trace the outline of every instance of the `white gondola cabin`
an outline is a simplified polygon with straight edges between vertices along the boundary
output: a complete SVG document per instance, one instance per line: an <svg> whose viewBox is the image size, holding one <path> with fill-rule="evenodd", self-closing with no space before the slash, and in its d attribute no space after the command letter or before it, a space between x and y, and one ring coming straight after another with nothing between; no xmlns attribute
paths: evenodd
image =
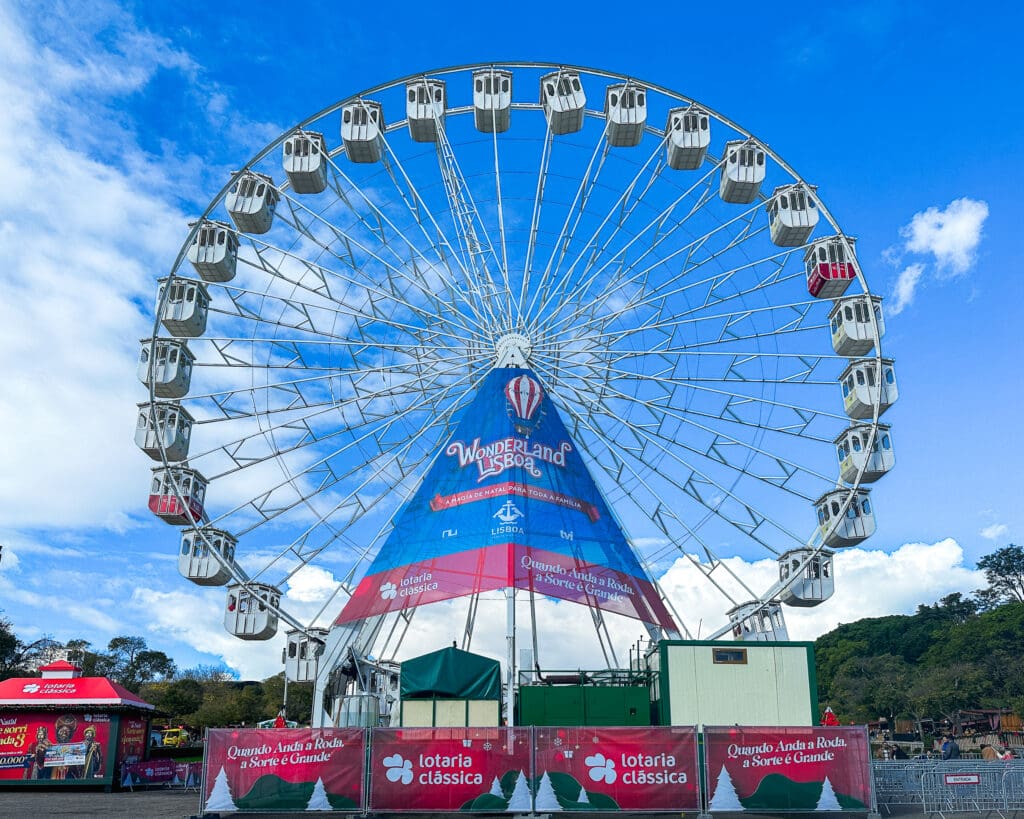
<svg viewBox="0 0 1024 819"><path fill-rule="evenodd" d="M578 73L573 71L558 71L542 76L540 82L540 101L551 132L555 135L563 135L578 132L583 126L586 102L586 97Z"/></svg>
<svg viewBox="0 0 1024 819"><path fill-rule="evenodd" d="M760 187L766 176L766 151L753 140L726 141L723 156L719 193L724 202L739 204L749 204L755 201L760 191Z"/></svg>
<svg viewBox="0 0 1024 819"><path fill-rule="evenodd" d="M362 164L376 163L382 159L384 147L383 138L383 111L380 103L367 100L358 100L343 107L342 114L341 134L346 154L351 162Z"/></svg>
<svg viewBox="0 0 1024 819"><path fill-rule="evenodd" d="M270 230L279 199L279 194L270 176L250 171L243 171L237 175L225 199L225 206L238 230L254 234L264 234Z"/></svg>
<svg viewBox="0 0 1024 819"><path fill-rule="evenodd" d="M690 170L698 168L704 162L711 139L710 120L708 112L692 105L684 108L676 108L669 111L666 127L667 145L667 162L670 167L677 170Z"/></svg>
<svg viewBox="0 0 1024 819"><path fill-rule="evenodd" d="M199 224L187 252L187 257L201 278L209 282L226 282L232 280L236 274L239 244L238 238L232 227L223 221L203 220Z"/></svg>
<svg viewBox="0 0 1024 819"><path fill-rule="evenodd" d="M771 239L774 244L783 247L798 247L806 243L819 220L819 213L815 197L816 186L798 184L776 187L767 205Z"/></svg>
<svg viewBox="0 0 1024 819"><path fill-rule="evenodd" d="M176 337L199 337L205 332L209 310L210 298L204 282L174 277L159 280L156 308L160 313L161 322L170 334ZM169 292L161 310L161 303L165 292L169 287Z"/></svg>
<svg viewBox="0 0 1024 819"><path fill-rule="evenodd" d="M512 72L493 69L483 69L473 72L473 88L474 122L476 130L487 133L502 133L510 128L510 120L512 100Z"/></svg>
<svg viewBox="0 0 1024 819"><path fill-rule="evenodd" d="M237 539L229 533L212 527L203 527L197 530L193 528L183 531L178 559L178 569L180 574L198 585L207 586L223 586L231 580L232 575L229 567L234 561Z"/></svg>
<svg viewBox="0 0 1024 819"><path fill-rule="evenodd" d="M410 137L414 142L423 143L437 142L438 130L443 128L447 106L446 83L441 80L426 78L406 83L406 114Z"/></svg>
<svg viewBox="0 0 1024 819"><path fill-rule="evenodd" d="M606 132L609 145L613 147L635 147L641 143L647 120L647 93L645 88L628 83L608 86L606 92L604 110L607 122Z"/></svg>
<svg viewBox="0 0 1024 819"><path fill-rule="evenodd" d="M199 472L184 465L154 469L149 500L149 510L169 524L181 526L194 525L202 520L207 481Z"/></svg>
<svg viewBox="0 0 1024 819"><path fill-rule="evenodd" d="M735 639L743 641L788 641L788 634L784 621L781 606L777 601L773 600L766 603L752 601L738 605L727 612L732 626L732 632Z"/></svg>
<svg viewBox="0 0 1024 819"><path fill-rule="evenodd" d="M780 594L780 599L783 604L798 607L813 607L833 596L834 590L833 559L834 553L827 549L816 550L807 548L789 550L778 558L780 582L788 584Z"/></svg>
<svg viewBox="0 0 1024 819"><path fill-rule="evenodd" d="M135 440L137 446L151 458L158 461L162 460L161 448L169 461L181 461L186 459L188 455L191 431L194 419L186 410L177 403L171 402L140 403Z"/></svg>
<svg viewBox="0 0 1024 819"><path fill-rule="evenodd" d="M853 483L862 469L861 482L873 483L893 468L895 459L890 429L889 425L879 424L873 440L871 438L872 425L866 424L853 424L834 439L840 468L840 478L847 483Z"/></svg>
<svg viewBox="0 0 1024 819"><path fill-rule="evenodd" d="M876 342L876 327L878 339L884 334L885 325L880 296L872 295L857 295L842 298L837 301L830 312L829 319L833 348L837 354L848 357L861 356L868 354L874 347Z"/></svg>
<svg viewBox="0 0 1024 819"><path fill-rule="evenodd" d="M875 532L876 526L869 490L865 489L856 489L847 507L843 508L851 492L849 489L841 488L826 493L815 502L819 532L826 547L837 548L854 546L868 538Z"/></svg>
<svg viewBox="0 0 1024 819"><path fill-rule="evenodd" d="M182 398L188 393L194 357L188 348L186 342L174 339L157 338L155 342L152 362L150 359L152 339L143 339L138 368L138 376L141 382L148 387L152 384L155 395L160 398Z"/></svg>
<svg viewBox="0 0 1024 819"><path fill-rule="evenodd" d="M856 278L858 270L854 249L856 238L837 235L814 240L805 252L805 269L808 292L816 298L833 299L843 296L852 281Z"/></svg>
<svg viewBox="0 0 1024 819"><path fill-rule="evenodd" d="M879 415L883 414L898 398L898 391L892 359L881 359L881 374L878 370L878 361L869 358L851 360L839 379L842 386L844 409L849 417L855 419L869 419L873 417L874 406L877 402Z"/></svg>
<svg viewBox="0 0 1024 819"><path fill-rule="evenodd" d="M322 133L314 132L297 132L286 139L283 145L283 168L289 181L292 190L299 194L316 194L325 190L327 182L328 159L326 142Z"/></svg>
<svg viewBox="0 0 1024 819"><path fill-rule="evenodd" d="M283 663L288 680L295 682L310 682L316 679L318 660L324 649L328 633L328 629L318 628L311 628L306 631L294 630L286 632L287 643L283 651Z"/></svg>
<svg viewBox="0 0 1024 819"><path fill-rule="evenodd" d="M276 609L280 604L280 592L276 587L259 583L251 583L247 585L238 584L229 586L225 607L224 624L227 631L238 638L246 640L264 640L272 638L276 634L278 623L278 615Z"/></svg>

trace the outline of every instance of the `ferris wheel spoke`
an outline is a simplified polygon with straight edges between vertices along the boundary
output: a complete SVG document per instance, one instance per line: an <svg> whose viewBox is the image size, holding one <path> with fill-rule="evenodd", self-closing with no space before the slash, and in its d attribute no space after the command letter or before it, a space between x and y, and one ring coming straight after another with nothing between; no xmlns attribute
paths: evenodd
<svg viewBox="0 0 1024 819"><path fill-rule="evenodd" d="M255 260L246 256L240 256L240 261L279 281L327 299L344 308L354 318L363 318L371 322L379 322L400 329L412 326L400 321L381 308L386 306L403 308L421 321L435 323L445 312L439 302L432 311L424 306L415 305L367 282L365 272L353 267L354 272L364 277L358 278L346 275L337 270L317 264L265 241L249 237ZM268 257L270 253L280 255L282 259L294 262L302 268L302 274L297 277L287 274ZM346 300L354 295L362 297L362 304L353 307ZM331 287L334 281L341 282L342 288ZM305 281L310 276L314 281Z"/></svg>
<svg viewBox="0 0 1024 819"><path fill-rule="evenodd" d="M443 338L463 343L471 343L474 338L457 333L441 322L435 322L429 327L401 322L392 317L386 319L326 298L318 304L268 292L261 292L222 283L210 283L226 294L234 310L218 306L221 301L211 298L210 312L255 324L286 328L306 333L318 338L334 339L335 343L356 345L361 342L349 339L349 334L337 332L338 324L366 322L378 323L398 333L404 333L423 343L433 343ZM392 343L382 339L377 343L385 345ZM276 308L268 311L268 304Z"/></svg>
<svg viewBox="0 0 1024 819"><path fill-rule="evenodd" d="M351 234L309 210L299 203L288 200L292 217L291 221L283 212L280 219L333 258L347 266L362 279L357 280L360 287L369 290L377 290L385 297L425 318L432 314L401 293L400 282L404 282L418 292L419 297L432 304L438 301L438 296L422 276L410 277L402 269L386 259ZM384 267L383 283L387 286L386 290L366 287L366 261L358 259L353 247L368 259ZM315 233L299 216L300 211L312 215L315 221L331 233L335 240L329 242ZM390 248L398 260L398 265L404 265L406 261L383 241L383 245ZM450 317L457 321L460 316L453 303ZM417 266L412 264L412 269L419 273ZM335 249L336 242L343 250ZM462 329L470 330L465 324ZM328 268L333 273L338 274L335 270ZM439 311L434 311L433 316L437 315Z"/></svg>
<svg viewBox="0 0 1024 819"><path fill-rule="evenodd" d="M652 316L633 327L628 327L620 331L605 330L612 322L637 309L639 305L633 304L610 315L601 317L600 334L624 338L636 333L656 328L663 329L683 323L687 318L699 316L703 311L733 302L737 299L745 299L771 287L783 285L791 281L804 279L802 271L783 276L784 267L779 265L749 288L724 293L718 292L731 277L734 270L679 290L708 285L701 303L695 307L673 310L667 306L667 300L672 294L667 293L656 297L660 305ZM736 319L728 325L730 329L741 321L767 309L774 310L795 306L799 303L763 308L745 308L732 314L719 314L710 318L732 317ZM592 320L583 332L584 336L595 324ZM670 313L668 319L663 318L666 312Z"/></svg>
<svg viewBox="0 0 1024 819"><path fill-rule="evenodd" d="M440 396L432 400L425 398L393 414L381 425L368 430L342 448L326 453L258 496L220 515L213 523L219 522L248 509L256 513L257 521L235 533L241 537L301 505L308 505L313 497L340 483L346 477L363 468L360 464L355 465L346 473L339 475L331 464L332 459L360 443L373 443L382 454L388 453L393 445L387 441L387 433L396 425L414 412L422 412L434 408ZM313 480L312 488L302 492L295 484L303 478ZM275 498L275 493L287 492L290 488L298 496L285 499ZM357 495L350 502L353 509L359 507L360 501ZM384 467L379 467L377 472L382 473Z"/></svg>
<svg viewBox="0 0 1024 819"><path fill-rule="evenodd" d="M688 261L676 276L665 282L664 286L670 286L677 280L686 277L694 267L717 259L721 252L714 252L700 263L693 264L691 257L693 251L707 244L710 239L736 224L750 226L745 217L759 209L758 205L710 230L703 236L675 249L652 264L627 276L617 278L614 286L608 287L591 299L587 298L590 286L608 266L608 262L592 274L585 289L575 294L569 303L581 304L576 310L566 315L557 317L543 327L549 334L575 322L580 316L589 312L594 315L605 306L610 299L618 294L625 288L643 282L652 271L661 266L667 269L668 263L681 255ZM665 293L660 285L658 290L639 302L627 299L630 311L650 302L664 303L665 299L674 294L671 290ZM678 229L680 225L676 225L668 231L651 247L642 251L640 259L644 258ZM751 265L745 264L726 274L720 274L713 278L720 287L734 273ZM736 241L734 236L729 239L728 248L735 247ZM788 257L793 251L787 251L784 255ZM634 267L640 260L633 260Z"/></svg>
<svg viewBox="0 0 1024 819"><path fill-rule="evenodd" d="M411 368L391 366L364 368L348 371L337 370L328 374L265 383L188 396L182 399L183 403L196 404L210 402L226 417L237 417L252 414L244 410L240 412L230 406L232 402L241 399L248 399L257 394L262 394L264 405L259 412L272 412L271 397L279 400L277 407L287 409L305 408L322 405L324 396L310 398L302 389L315 386L327 389L331 387L330 380L335 379L351 393L357 393L369 383L369 379L374 376L403 378L421 376L421 364ZM434 364L465 363L465 358L457 356L452 358L434 358ZM392 386L382 383L374 387L378 389Z"/></svg>
<svg viewBox="0 0 1024 819"><path fill-rule="evenodd" d="M422 261L427 270L432 270L435 265L419 248L371 198L344 173L333 157L329 157L332 171L331 183L340 200L344 202L353 213L359 213L340 184L342 180L373 213L380 224L385 224L398 235L413 254ZM453 285L455 276L446 256L440 246L430 239L419 219L415 218L416 223L423 233L428 245L437 257L437 261L448 276L431 276L430 284L443 286L450 302L453 306L461 301L457 290Z"/></svg>
<svg viewBox="0 0 1024 819"><path fill-rule="evenodd" d="M412 252L412 262L415 272L432 286L443 287L450 305L463 304L472 314L461 313L463 319L479 328L478 317L472 305L461 299L454 285L456 281L455 272L442 248L431 239L413 208L409 209L422 233L427 245L436 257L436 263L430 260L399 226L343 171L333 157L328 157L331 168L329 181L339 200L344 203L353 214L362 221L366 218L353 204L342 182L371 210L382 232L385 223ZM387 177L398 186L389 164L385 161L384 165ZM425 273L421 273L416 262L418 257L426 270L432 273L428 279ZM398 191L403 202L409 203L399 186ZM434 273L436 265L441 271L440 276Z"/></svg>
<svg viewBox="0 0 1024 819"><path fill-rule="evenodd" d="M695 342L693 346L718 345L751 338L773 338L776 332L757 332L739 336L743 324L759 318L776 322L772 327L778 327L780 333L801 332L811 329L825 329L827 325L808 325L802 324L810 315L813 308L820 305L819 299L799 302L782 303L765 307L749 308L707 315L699 315L702 309L676 312L667 319L663 319L660 313L644 321L636 327L574 335L573 339L578 342L604 341L610 346L633 335L651 330L670 330L674 333L679 328L710 322L722 322L714 336L704 341ZM547 348L557 346L562 342L549 342Z"/></svg>
<svg viewBox="0 0 1024 819"><path fill-rule="evenodd" d="M466 303L474 315L474 324L479 328L485 328L493 318L488 309L488 304L481 291L482 283L477 280L475 270L466 267L455 245L446 234L412 179L406 171L397 154L385 138L386 164L388 175L410 213L420 227L428 241L432 243L423 221L424 215L436 233L438 249L447 248L448 254L444 257L454 259L462 275L463 283L468 293L472 295L472 299L466 297ZM394 171L396 168L409 192L408 198Z"/></svg>
<svg viewBox="0 0 1024 819"><path fill-rule="evenodd" d="M797 535L740 497L705 471L700 470L680 455L679 448L689 449L677 441L669 443L654 435L640 425L631 426L635 435L653 446L658 452L689 472L685 482L680 484L661 471L660 478L667 480L718 518L729 524L776 556L781 552L769 542L759 530L770 527L800 546L805 545L805 539ZM588 411L589 415L599 414L613 424L621 424L621 419L600 402L592 402ZM738 508L734 514L724 510L724 499L716 503L711 493L730 499ZM641 454L629 453L641 463L645 462ZM738 470L742 474L747 474L759 480L764 480L756 475ZM715 460L734 470L734 465ZM606 429L601 432L605 437L612 437ZM767 481L771 485L779 488L777 484Z"/></svg>
<svg viewBox="0 0 1024 819"><path fill-rule="evenodd" d="M563 288L565 304L584 304L592 286L617 260L620 272L626 268L626 254L634 244L644 242L640 255L630 262L630 267L636 266L651 253L655 253L661 244L667 240L691 218L713 199L713 180L718 166L714 166L686 190L653 216L649 222L633 232L626 244L610 256L600 267L595 267L602 254L595 247L579 277L579 283L573 292ZM671 221L674 211L699 190L699 195L692 203L688 212L676 220L674 226L662 233L665 225ZM629 281L628 285L636 285L640 282L645 282L650 273L657 268L656 264L644 269L638 277ZM627 218L620 218L613 236L625 227ZM651 240L645 238L650 230L655 231ZM573 265L582 259L582 252Z"/></svg>
<svg viewBox="0 0 1024 819"><path fill-rule="evenodd" d="M294 412L274 425L272 430L258 430L230 440L214 448L190 456L190 462L201 465L205 457L215 454L227 457L234 466L218 474L207 474L208 480L213 481L246 467L254 466L271 461L282 455L290 454L344 435L349 435L367 425L386 420L394 416L393 400L419 395L423 388L433 386L416 381L401 390L391 390L384 396L368 393L358 394L344 400L326 403L306 413L298 414ZM329 413L339 413L344 420L344 425L324 431L312 422ZM281 432L294 441L289 444L281 444L267 452L268 445L267 438L268 432ZM446 375L456 372L459 367L453 367L436 373L435 383ZM387 405L374 411L373 402L382 397ZM264 412L260 417L269 417Z"/></svg>
<svg viewBox="0 0 1024 819"><path fill-rule="evenodd" d="M822 493L819 491L810 496L787 485L801 473L824 483L827 489L835 485L835 477L826 475L738 438L695 421L688 412L675 409L664 402L643 400L615 388L613 382L607 382L604 386L605 392L612 394L624 402L638 404L648 411L658 422L658 428L663 428L666 417L714 436L703 449L691 446L682 440L670 439L652 432L643 424L638 424L644 436L661 439L666 447L679 447L739 472L747 474L765 484L784 491L811 503ZM751 464L738 464L731 461L728 454L738 448L767 459L778 474L761 474L752 470ZM609 413L609 417L614 417L614 413Z"/></svg>
<svg viewBox="0 0 1024 819"><path fill-rule="evenodd" d="M419 458L411 462L407 460L409 452L417 443L416 437L410 437L404 446L392 453L361 484L335 503L331 509L321 516L319 521L308 528L265 567L264 571L289 555L296 557L305 565L339 540L346 537L346 532L383 499L397 490L407 499L416 488L416 481L410 481L410 476L416 475L425 464L434 459L435 453L428 447L423 448ZM440 432L433 437L443 439L454 427L452 420L460 405L457 401L435 417L426 429L441 426ZM338 526L329 525L329 538L319 546L309 547L309 538L340 512L344 512L346 519ZM353 577L360 561L365 560L380 536L392 526L389 520L361 550L357 549L356 559L349 571L349 578ZM361 490L379 481L382 476L392 477L396 474L400 475L400 481L387 481L378 496L367 502L361 498ZM286 580L295 575L293 571L287 575ZM354 474L359 469L353 468L349 474Z"/></svg>
<svg viewBox="0 0 1024 819"><path fill-rule="evenodd" d="M495 182L495 194L497 205L497 211L499 242L501 251L500 268L504 286L504 292L503 296L507 302L506 330L510 332L522 324L522 317L518 305L513 298L508 259L508 251L501 181L497 127L492 130L493 154Z"/></svg>
<svg viewBox="0 0 1024 819"><path fill-rule="evenodd" d="M634 380L640 382L648 382L665 388L669 386L688 388L707 392L735 399L734 407L747 403L757 403L791 410L803 418L823 417L849 423L849 417L845 415L802 406L783 401L778 401L752 393L736 393L719 388L704 386L704 383L715 383L722 379L707 379L676 376L666 373L658 374L644 373L607 367L607 373L612 376ZM757 387L766 383L796 383L790 381L782 382L761 379L761 380L737 381L733 383L745 383L753 387ZM836 387L838 381L826 382L798 382L825 384Z"/></svg>
<svg viewBox="0 0 1024 819"><path fill-rule="evenodd" d="M586 208L586 204L597 178L597 173L580 206L575 224L560 248L558 260L554 265L550 279L557 282L544 297L538 312L543 315L552 301L568 291L574 270L589 250L594 255L600 254L602 247L607 248L613 241L628 215L632 213L638 203L638 198L627 211L628 200L653 162L655 167L648 180L647 190L657 177L661 169L660 159L663 152L663 142L659 142L625 187L623 191L611 205L603 218L586 241L581 246L578 252L563 274L559 275L562 263L566 257ZM620 214L610 235L602 238L601 233L616 214ZM602 156L602 166L607 153Z"/></svg>
<svg viewBox="0 0 1024 819"><path fill-rule="evenodd" d="M518 307L519 312L525 323L528 318L527 296L530 291L530 277L536 250L545 189L552 151L553 141L553 134L549 124L546 124L544 141L538 166L537 180L531 214L531 218L526 250L524 256L524 262Z"/></svg>
<svg viewBox="0 0 1024 819"><path fill-rule="evenodd" d="M563 401L562 406L568 415L574 440L581 446L590 462L597 465L617 487L622 484L624 473L645 491L647 498L641 502L630 493L631 502L644 512L644 518L654 524L676 551L700 571L730 602L735 603L731 595L713 578L710 567L685 550L676 533L681 530L691 539L699 545L714 563L719 562L713 551L700 535L676 512L677 504L664 500L659 492L653 488L643 474L610 445L609 440L603 433L593 427L584 415L574 409L572 405ZM570 385L562 385L575 395L575 399L583 408L593 401ZM752 597L757 596L731 568L724 566L726 572ZM685 489L668 476L664 476L667 482L681 492L685 493ZM592 449L599 442L602 446L602 452L597 452Z"/></svg>
<svg viewBox="0 0 1024 819"><path fill-rule="evenodd" d="M565 301L570 304L585 303L591 288L618 258L620 271L625 268L625 255L635 244L644 241L640 255L631 261L630 266L635 267L650 254L656 252L661 244L673 236L676 231L684 227L689 219L702 210L707 203L713 201L713 180L718 166L714 166L686 190L653 216L649 222L633 232L630 240L599 267L595 267L601 255L596 251L592 254L580 276L580 283L575 291L566 293ZM671 221L676 208L687 201L696 192L700 193L690 205L688 212L675 220L672 227L663 232L665 225ZM649 266L627 282L633 286L645 281L649 275L662 261L667 262L666 258L653 265ZM626 220L620 220L615 233L624 226ZM650 241L645 238L652 229L655 233Z"/></svg>
<svg viewBox="0 0 1024 819"><path fill-rule="evenodd" d="M244 367L253 369L276 370L334 371L340 373L365 371L387 353L394 357L390 366L417 366L425 360L431 362L446 360L437 356L429 339L414 343L396 344L381 343L375 339L344 341L325 339L204 337L197 353L203 348L211 349L216 355L215 361L197 357L194 367ZM461 361L467 361L473 349L469 347L442 347L443 351Z"/></svg>
<svg viewBox="0 0 1024 819"><path fill-rule="evenodd" d="M589 192L595 184L610 147L605 139L607 125L602 130L593 150L586 168L579 181L575 194L566 211L560 232L551 246L551 251L544 269L540 277L525 313L528 322L534 322L538 305L546 302L546 293L551 285L551 278L554 274L553 266L563 244L566 240L566 234L578 205L581 215L584 207L583 203L589 199ZM596 171L594 167L598 163Z"/></svg>
<svg viewBox="0 0 1024 819"><path fill-rule="evenodd" d="M488 262L488 258L500 267L502 263L495 251L489 234L444 128L438 128L436 146L439 169L448 203L449 212L464 255L464 265L480 288L482 304L490 319L497 326L501 326L498 321L497 289ZM497 167L496 133L495 136L495 166ZM507 277L507 270L502 271ZM504 325L506 330L511 325Z"/></svg>

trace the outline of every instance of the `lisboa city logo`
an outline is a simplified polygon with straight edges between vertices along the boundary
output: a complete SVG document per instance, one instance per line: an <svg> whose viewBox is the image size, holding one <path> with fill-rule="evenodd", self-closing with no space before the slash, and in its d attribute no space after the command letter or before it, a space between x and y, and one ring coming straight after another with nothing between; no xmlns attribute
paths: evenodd
<svg viewBox="0 0 1024 819"><path fill-rule="evenodd" d="M685 784L688 780L687 772L676 769L676 758L670 754L621 753L617 764L615 760L599 752L585 758L584 762L588 769L590 779L595 782L600 782L610 785L621 779L622 785Z"/></svg>

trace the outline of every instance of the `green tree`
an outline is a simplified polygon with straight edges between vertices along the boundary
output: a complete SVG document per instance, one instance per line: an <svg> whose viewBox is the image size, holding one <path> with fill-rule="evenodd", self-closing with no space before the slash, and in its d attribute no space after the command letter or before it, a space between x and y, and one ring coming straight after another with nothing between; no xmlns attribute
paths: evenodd
<svg viewBox="0 0 1024 819"><path fill-rule="evenodd" d="M103 670L103 674L130 689L136 689L142 684L160 679L168 679L174 676L176 668L173 660L163 652L149 649L144 638L136 636L117 636L108 643L107 650L97 663L97 667Z"/></svg>
<svg viewBox="0 0 1024 819"><path fill-rule="evenodd" d="M55 643L47 637L28 643L17 637L9 620L0 617L0 680L33 673L35 667L46 651L53 647Z"/></svg>
<svg viewBox="0 0 1024 819"><path fill-rule="evenodd" d="M830 703L844 716L866 722L882 716L891 720L906 712L909 703L907 691L913 676L913 667L900 657L891 654L869 657L854 657L845 662L836 675L830 691Z"/></svg>
<svg viewBox="0 0 1024 819"><path fill-rule="evenodd" d="M985 572L988 587L976 591L976 597L983 608L990 609L1007 602L1024 603L1024 548L1011 544L981 558L976 565Z"/></svg>

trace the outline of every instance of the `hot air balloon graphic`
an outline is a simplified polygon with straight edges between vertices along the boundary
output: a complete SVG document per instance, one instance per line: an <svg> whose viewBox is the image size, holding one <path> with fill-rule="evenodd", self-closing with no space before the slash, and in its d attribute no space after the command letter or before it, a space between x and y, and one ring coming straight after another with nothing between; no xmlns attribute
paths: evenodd
<svg viewBox="0 0 1024 819"><path fill-rule="evenodd" d="M534 421L534 416L542 403L544 392L540 384L529 376L524 374L511 379L506 385L504 391L513 411L515 428L521 434L527 436L533 431L540 419L540 414Z"/></svg>

